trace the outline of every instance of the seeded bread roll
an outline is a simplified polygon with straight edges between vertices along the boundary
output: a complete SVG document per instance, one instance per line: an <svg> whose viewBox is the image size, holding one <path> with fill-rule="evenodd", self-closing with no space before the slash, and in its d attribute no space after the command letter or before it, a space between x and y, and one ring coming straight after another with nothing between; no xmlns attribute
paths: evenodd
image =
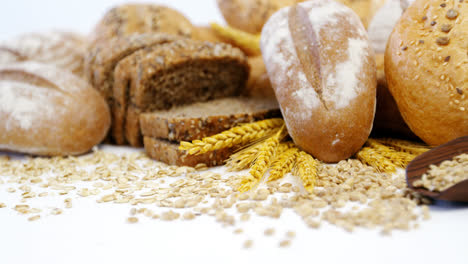
<svg viewBox="0 0 468 264"><path fill-rule="evenodd" d="M56 66L62 69L68 70L79 76L83 76L84 59L86 47L84 37L78 34L70 32L54 31L49 32L35 33L24 34L0 43L0 64L11 63L25 61L35 61Z"/></svg>
<svg viewBox="0 0 468 264"><path fill-rule="evenodd" d="M233 153L233 149L223 149L209 152L199 155L189 155L184 151L179 150L179 144L170 142L165 140L148 137L144 137L144 145L146 153L152 158L170 165L195 167L198 164L204 164L209 167L218 166L222 165L229 157Z"/></svg>
<svg viewBox="0 0 468 264"><path fill-rule="evenodd" d="M119 144L123 144L127 141L133 146L142 146L142 141L139 122L139 114L146 112L168 109L174 106L203 101L229 96L238 95L243 91L250 70L245 55L238 49L223 43L217 43L201 42L188 39L182 39L172 42L163 44L140 50L122 60L118 65L115 71L115 78L113 94L115 101L113 113L114 118L113 129L113 137Z"/></svg>
<svg viewBox="0 0 468 264"><path fill-rule="evenodd" d="M40 64L35 62L25 62L0 66L0 149L38 155L74 155L87 152L104 138L110 125L110 113L106 103L96 90L83 80L68 72L49 65Z"/></svg>
<svg viewBox="0 0 468 264"><path fill-rule="evenodd" d="M468 135L468 101L467 97L468 89L468 42L468 2L464 1L416 0L406 11L397 24L389 40L385 56L385 70L389 88L404 119L414 133L429 145L439 145L461 136Z"/></svg>
<svg viewBox="0 0 468 264"><path fill-rule="evenodd" d="M138 33L164 33L186 37L192 36L193 27L190 21L183 15L177 11L164 6L151 4L125 4L113 8L107 12L101 20L95 27L90 36L90 42L92 47L98 42L102 41L106 42L114 38L118 38Z"/></svg>
<svg viewBox="0 0 468 264"><path fill-rule="evenodd" d="M349 8L339 3L329 0L318 0L301 3L292 7L284 8L272 16L263 29L261 41L261 46L265 64L289 132L295 143L316 158L326 162L336 162L350 157L361 148L367 139L371 130L375 111L376 89L376 75L374 54L370 46L366 32L357 15Z"/></svg>
<svg viewBox="0 0 468 264"><path fill-rule="evenodd" d="M140 115L140 122L142 134L149 137L167 139L171 141L192 141L196 139L201 139L224 131L242 123L249 123L261 120L280 116L280 112L276 100L272 99L237 97L229 97L210 101L175 107L168 110L146 113Z"/></svg>

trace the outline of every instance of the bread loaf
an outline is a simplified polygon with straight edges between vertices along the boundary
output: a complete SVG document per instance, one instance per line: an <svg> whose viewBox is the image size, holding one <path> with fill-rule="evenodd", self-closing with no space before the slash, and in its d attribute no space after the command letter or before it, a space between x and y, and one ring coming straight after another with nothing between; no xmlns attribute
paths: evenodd
<svg viewBox="0 0 468 264"><path fill-rule="evenodd" d="M166 139L172 141L191 141L214 135L222 132L242 123L249 123L261 120L280 116L280 112L276 100L272 99L237 97L229 97L227 98L219 99L206 102L201 102L188 105L174 107L168 110L145 113L140 115L140 122L142 134L149 137Z"/></svg>
<svg viewBox="0 0 468 264"><path fill-rule="evenodd" d="M86 82L66 71L60 70L56 67L32 62L25 62L0 66L0 149L38 155L72 155L84 153L100 142L105 136L110 125L110 112L103 98Z"/></svg>
<svg viewBox="0 0 468 264"><path fill-rule="evenodd" d="M139 122L139 114L146 112L168 109L174 106L241 94L248 77L249 69L245 55L238 49L223 43L217 43L201 42L188 39L182 39L176 41L158 45L145 49L140 50L122 60L115 69L115 78L113 94L114 98L113 122L113 135L118 144L123 144L128 141L132 146L142 146L142 141Z"/></svg>
<svg viewBox="0 0 468 264"><path fill-rule="evenodd" d="M297 3L308 1L306 0L217 0L218 6L228 24L234 27L250 33L256 34L262 31L263 26L273 13L284 7L291 6ZM369 22L372 18L377 10L384 4L385 0L336 0L349 7L358 14L366 29Z"/></svg>
<svg viewBox="0 0 468 264"><path fill-rule="evenodd" d="M114 38L119 38L134 34L151 33L163 33L188 37L192 36L193 26L189 20L183 15L177 11L164 6L151 4L125 4L113 8L107 12L104 16L98 23L90 35L90 40L91 47L97 43L102 41L106 42Z"/></svg>
<svg viewBox="0 0 468 264"><path fill-rule="evenodd" d="M27 33L0 43L0 64L3 64L30 60L44 63L54 65L62 69L68 70L79 76L83 76L84 60L86 46L84 37L76 33L59 31L50 31L52 32L32 33Z"/></svg>
<svg viewBox="0 0 468 264"><path fill-rule="evenodd" d="M376 77L374 55L369 43L367 34L359 18L352 10L341 4L330 0L304 2L281 10L273 15L262 30L261 46L265 64L290 135L297 145L317 158L326 162L335 162L348 158L360 149L369 136L375 112L376 88Z"/></svg>
<svg viewBox="0 0 468 264"><path fill-rule="evenodd" d="M248 62L251 70L247 84L244 94L251 97L270 98L276 98L270 81L268 76L264 62L262 56L257 56L255 57L249 57Z"/></svg>
<svg viewBox="0 0 468 264"><path fill-rule="evenodd" d="M439 145L461 136L468 135L468 101L467 97L468 89L468 62L467 58L468 40L468 1L416 0L406 11L396 25L394 30L389 39L385 56L385 71L389 88L404 119L414 133L429 145Z"/></svg>

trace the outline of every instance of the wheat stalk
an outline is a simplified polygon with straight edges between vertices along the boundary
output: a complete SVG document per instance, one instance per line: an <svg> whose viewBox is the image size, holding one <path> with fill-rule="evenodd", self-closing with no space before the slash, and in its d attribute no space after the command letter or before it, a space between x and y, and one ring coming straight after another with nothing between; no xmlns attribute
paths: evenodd
<svg viewBox="0 0 468 264"><path fill-rule="evenodd" d="M240 185L238 189L242 193L251 189L260 182L263 176L269 168L271 162L274 158L279 144L281 140L285 137L287 133L284 124L279 131L273 137L269 138L263 142L257 157L254 162L250 170L248 175L241 180Z"/></svg>
<svg viewBox="0 0 468 264"><path fill-rule="evenodd" d="M382 144L376 140L372 139L369 139L366 143L367 146L373 149L386 158L390 160L393 164L397 166L397 167L404 168L416 157L416 155L405 152L397 151L389 147Z"/></svg>
<svg viewBox="0 0 468 264"><path fill-rule="evenodd" d="M396 166L392 163L386 158L373 149L369 147L364 147L355 155L357 159L361 161L361 162L370 166L376 169L377 171L382 172L392 173L396 171Z"/></svg>
<svg viewBox="0 0 468 264"><path fill-rule="evenodd" d="M227 26L222 26L216 23L211 23L211 28L219 35L230 43L238 47L249 55L255 56L260 54L260 35L255 35Z"/></svg>
<svg viewBox="0 0 468 264"><path fill-rule="evenodd" d="M431 149L427 146L423 145L404 140L387 138L385 139L378 139L377 141L382 144L393 148L396 150L403 152L409 153L415 155L420 155L430 150Z"/></svg>
<svg viewBox="0 0 468 264"><path fill-rule="evenodd" d="M194 140L192 143L184 141L180 143L179 149L187 151L191 155L197 155L220 149L244 145L250 142L262 139L276 133L284 124L284 120L278 118L259 121L254 123L244 124L210 137L206 137L201 140Z"/></svg>
<svg viewBox="0 0 468 264"><path fill-rule="evenodd" d="M293 174L301 179L304 187L307 192L312 193L314 189L317 177L317 170L319 165L319 161L315 160L312 156L303 151L300 151L297 156Z"/></svg>
<svg viewBox="0 0 468 264"><path fill-rule="evenodd" d="M289 143L283 143L279 145L285 149L281 149L272 164L269 178L268 179L268 183L282 178L291 171L293 167L297 157L299 154L299 150L293 144Z"/></svg>

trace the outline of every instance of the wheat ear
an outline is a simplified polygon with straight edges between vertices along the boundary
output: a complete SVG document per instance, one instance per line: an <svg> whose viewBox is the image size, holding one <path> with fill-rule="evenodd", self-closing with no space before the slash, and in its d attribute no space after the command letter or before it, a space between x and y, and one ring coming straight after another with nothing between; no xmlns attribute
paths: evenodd
<svg viewBox="0 0 468 264"><path fill-rule="evenodd" d="M396 171L396 166L392 163L386 158L373 149L369 147L364 147L355 155L357 159L361 161L361 162L370 166L376 169L377 171L382 172L392 173Z"/></svg>
<svg viewBox="0 0 468 264"><path fill-rule="evenodd" d="M310 155L303 151L300 151L297 156L296 161L294 168L293 174L301 179L304 187L307 192L312 193L316 184L318 167L320 163Z"/></svg>
<svg viewBox="0 0 468 264"><path fill-rule="evenodd" d="M250 167L255 160L262 146L263 141L260 142L255 144L236 153L231 155L227 161L226 162L226 167L228 167L230 171L238 171L246 169Z"/></svg>
<svg viewBox="0 0 468 264"><path fill-rule="evenodd" d="M268 177L268 183L282 178L293 169L294 164L299 153L299 149L293 146L293 144L283 143L279 145L283 145L283 148L287 148L284 150L280 150L277 156L273 162L271 167L269 179Z"/></svg>
<svg viewBox="0 0 468 264"><path fill-rule="evenodd" d="M378 139L377 141L382 144L393 148L398 151L405 152L415 155L420 155L430 150L431 149L427 146L404 140L385 138L387 139Z"/></svg>
<svg viewBox="0 0 468 264"><path fill-rule="evenodd" d="M252 56L258 55L261 53L260 48L260 35L256 35L252 34L227 26L222 26L216 23L211 23L211 28L219 35L230 43L238 47L249 55Z"/></svg>
<svg viewBox="0 0 468 264"><path fill-rule="evenodd" d="M187 151L191 155L201 154L220 149L238 146L239 147L253 141L262 139L276 133L284 125L284 121L278 117L274 119L269 119L260 121L253 123L245 124L235 127L216 135L210 137L206 137L201 140L195 140L191 143L182 141L178 149Z"/></svg>
<svg viewBox="0 0 468 264"><path fill-rule="evenodd" d="M372 139L369 139L366 143L367 146L373 149L383 156L388 159L394 164L398 167L402 168L406 168L406 167L416 156L416 155L405 152L397 151L389 147L382 144L376 140Z"/></svg>
<svg viewBox="0 0 468 264"><path fill-rule="evenodd" d="M263 142L258 155L253 164L250 170L248 175L243 178L240 183L239 191L244 192L249 190L259 183L269 167L276 154L277 149L280 142L287 134L284 124L279 131L272 137L268 139Z"/></svg>

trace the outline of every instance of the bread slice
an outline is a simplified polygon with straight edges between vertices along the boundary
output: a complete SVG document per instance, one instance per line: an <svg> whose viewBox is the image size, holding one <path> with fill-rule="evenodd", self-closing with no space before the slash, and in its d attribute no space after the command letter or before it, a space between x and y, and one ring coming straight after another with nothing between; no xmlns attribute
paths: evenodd
<svg viewBox="0 0 468 264"><path fill-rule="evenodd" d="M233 151L233 149L223 149L206 153L199 155L189 155L184 151L178 150L179 144L170 142L166 140L152 138L150 137L144 137L144 143L145 149L148 155L152 158L160 161L170 165L183 166L189 166L194 167L198 164L205 164L210 167L214 166L218 166L224 164L224 161L227 160Z"/></svg>
<svg viewBox="0 0 468 264"><path fill-rule="evenodd" d="M158 110L168 109L174 106L210 100L240 94L245 86L249 71L246 56L238 49L233 47L228 44L203 42L186 39L183 39L167 43L140 50L120 61L115 70L113 92L115 103L113 110L114 123L113 128L113 137L119 145L128 142L133 146L142 146L142 141L138 117L140 113L150 112Z"/></svg>
<svg viewBox="0 0 468 264"><path fill-rule="evenodd" d="M233 127L241 123L248 123L270 118L277 117L281 115L277 101L275 99L261 98L232 97L175 107L169 110L140 114L140 125L143 136L166 139L172 141L191 141L216 134Z"/></svg>

